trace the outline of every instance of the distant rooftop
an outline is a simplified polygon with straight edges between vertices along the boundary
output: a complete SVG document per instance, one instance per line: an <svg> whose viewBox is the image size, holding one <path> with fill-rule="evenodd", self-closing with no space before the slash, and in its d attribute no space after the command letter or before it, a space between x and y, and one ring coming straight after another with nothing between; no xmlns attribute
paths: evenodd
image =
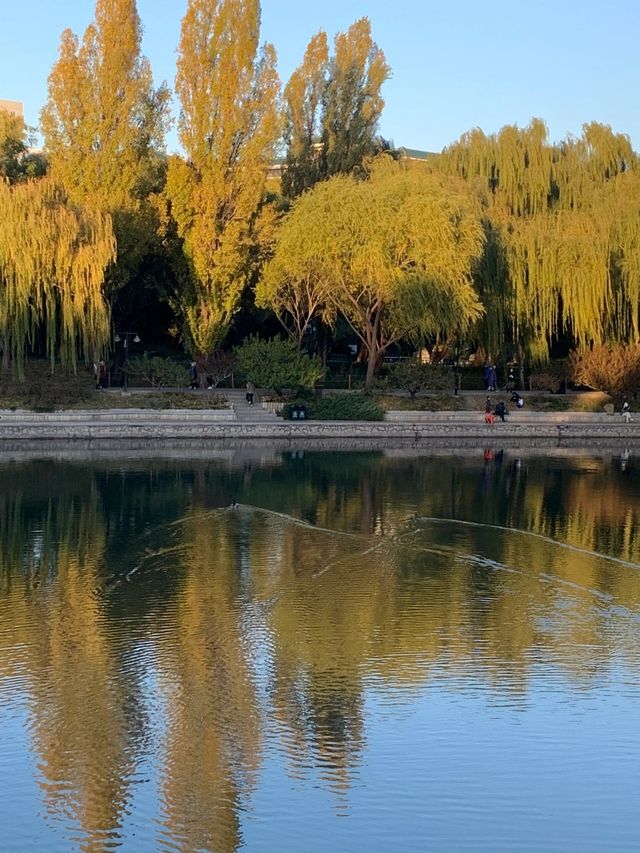
<svg viewBox="0 0 640 853"><path fill-rule="evenodd" d="M403 147L401 147L397 150L404 156L408 159L413 160L426 160L434 156L436 157L435 152L431 152L422 150Z"/></svg>
<svg viewBox="0 0 640 853"><path fill-rule="evenodd" d="M22 102L4 99L0 99L0 110L2 110L18 116L23 117L24 113L23 106Z"/></svg>

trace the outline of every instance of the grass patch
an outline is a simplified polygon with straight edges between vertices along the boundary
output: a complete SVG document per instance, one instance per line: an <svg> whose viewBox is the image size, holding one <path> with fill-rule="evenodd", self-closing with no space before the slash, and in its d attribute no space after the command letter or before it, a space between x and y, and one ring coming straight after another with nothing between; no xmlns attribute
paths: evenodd
<svg viewBox="0 0 640 853"><path fill-rule="evenodd" d="M97 390L91 370L81 367L76 374L62 372L58 366L53 374L49 362L33 361L26 363L24 379L20 380L10 371L0 371L0 409L23 409L38 412L48 412L83 409L94 410L125 409L219 409L228 408L228 400L217 394L162 391L139 393L126 393Z"/></svg>
<svg viewBox="0 0 640 853"><path fill-rule="evenodd" d="M222 396L211 393L203 394L184 392L163 392L159 391L145 394L109 392L96 392L96 396L88 403L76 408L83 408L100 410L119 409L140 409L163 410L177 409L200 410L225 409L229 407L228 401Z"/></svg>
<svg viewBox="0 0 640 853"><path fill-rule="evenodd" d="M354 421L382 421L384 417L384 411L376 399L360 394L354 393L352 394L332 394L324 395L318 399L300 399L287 403L283 411L283 417L288 418L291 409L300 405L305 406L307 418L317 420Z"/></svg>
<svg viewBox="0 0 640 853"><path fill-rule="evenodd" d="M456 396L452 394L433 394L417 397L413 401L409 396L389 395L378 395L376 399L384 411L484 411L484 405L487 395L486 391ZM607 394L599 392L590 392L561 395L535 394L525 394L525 408L530 411L551 412L568 411L603 412L605 404L612 403L611 399ZM509 392L489 394L494 405L501 399L513 410Z"/></svg>

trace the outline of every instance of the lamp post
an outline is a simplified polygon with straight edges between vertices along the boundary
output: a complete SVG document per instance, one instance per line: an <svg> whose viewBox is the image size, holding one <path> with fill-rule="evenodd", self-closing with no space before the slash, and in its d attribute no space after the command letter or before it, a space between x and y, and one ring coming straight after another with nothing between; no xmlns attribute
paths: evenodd
<svg viewBox="0 0 640 853"><path fill-rule="evenodd" d="M141 339L137 332L123 332L119 334L115 333L114 342L118 343L123 340L124 356L123 368L124 374L123 390L126 392L128 389L128 371L129 349L129 339L134 343L140 343Z"/></svg>
<svg viewBox="0 0 640 853"><path fill-rule="evenodd" d="M456 338L455 351L455 366L454 391L454 395L457 396L459 392L460 384L460 340Z"/></svg>

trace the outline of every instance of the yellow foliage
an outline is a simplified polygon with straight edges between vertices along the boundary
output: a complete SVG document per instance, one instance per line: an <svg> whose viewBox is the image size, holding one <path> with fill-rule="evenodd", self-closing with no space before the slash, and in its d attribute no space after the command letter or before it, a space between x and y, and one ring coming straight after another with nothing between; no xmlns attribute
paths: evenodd
<svg viewBox="0 0 640 853"><path fill-rule="evenodd" d="M298 198L278 233L274 256L256 290L259 305L270 305L280 315L290 315L297 330L315 312L341 312L368 349L371 372L379 355L394 341L407 336L422 337L444 330L463 330L483 312L473 288L472 269L482 253L483 236L480 205L462 181L388 164L383 159L366 182L339 175Z"/></svg>
<svg viewBox="0 0 640 853"><path fill-rule="evenodd" d="M475 186L484 202L488 247L482 271L482 290L489 322L485 332L490 348L500 346L502 334L512 326L514 343L523 342L531 357L546 359L551 336L568 332L580 346L609 339L639 339L638 300L640 293L640 213L637 159L626 136L613 133L610 127L594 123L584 126L582 136L554 146L548 143L546 127L536 118L524 129L508 126L490 138L475 129L442 153L432 168L460 175Z"/></svg>
<svg viewBox="0 0 640 853"><path fill-rule="evenodd" d="M257 0L190 0L182 25L176 88L181 104L179 134L187 159L175 157L170 161L166 190L192 272L194 292L187 294L182 308L186 334L193 350L204 355L217 350L225 336L251 272L256 236L256 225L264 198L267 167L272 161L280 132L279 91L275 51L269 44L258 50L260 8Z"/></svg>
<svg viewBox="0 0 640 853"><path fill-rule="evenodd" d="M12 186L0 182L0 344L5 365L12 357L21 365L25 349L41 328L45 332L47 354L52 361L57 358L74 367L79 349L92 359L108 340L109 312L103 293L105 269L115 258L115 243L109 215L87 210L80 212L70 206L59 189L49 179Z"/></svg>

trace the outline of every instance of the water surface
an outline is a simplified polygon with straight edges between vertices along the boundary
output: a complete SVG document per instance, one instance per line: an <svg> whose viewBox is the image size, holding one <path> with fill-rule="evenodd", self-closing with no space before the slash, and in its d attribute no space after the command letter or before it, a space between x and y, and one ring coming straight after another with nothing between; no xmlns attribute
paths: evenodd
<svg viewBox="0 0 640 853"><path fill-rule="evenodd" d="M640 537L640 464L629 450L547 456L483 447L458 454L236 450L219 459L0 462L0 848L15 851L455 851L636 851L640 845Z"/></svg>

